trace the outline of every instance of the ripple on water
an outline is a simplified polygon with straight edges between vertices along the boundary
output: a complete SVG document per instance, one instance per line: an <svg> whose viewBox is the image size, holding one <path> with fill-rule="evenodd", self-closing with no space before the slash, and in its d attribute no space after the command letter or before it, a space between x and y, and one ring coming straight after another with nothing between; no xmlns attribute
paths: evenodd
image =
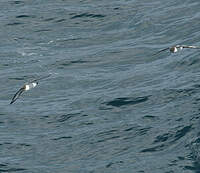
<svg viewBox="0 0 200 173"><path fill-rule="evenodd" d="M82 18L104 18L105 16L106 15L98 14L87 13L83 13L81 14L77 14L72 16L71 19Z"/></svg>
<svg viewBox="0 0 200 173"><path fill-rule="evenodd" d="M16 172L20 171L24 171L28 170L24 168L19 168L12 166L10 166L10 165L6 163L7 164L1 163L0 166L0 172Z"/></svg>
<svg viewBox="0 0 200 173"><path fill-rule="evenodd" d="M188 125L190 126L186 126L175 131L172 131L168 133L165 133L161 135L156 136L155 139L152 144L153 145L153 147L146 148L140 151L143 152L152 152L161 151L166 149L170 146L176 144L176 141L180 140L182 138L188 134L191 130L192 129L192 125ZM156 143L156 146L154 146L155 145Z"/></svg>
<svg viewBox="0 0 200 173"><path fill-rule="evenodd" d="M68 114L62 115L58 118L57 122L63 122L67 121L72 118L78 116L82 114L79 113L72 113Z"/></svg>
<svg viewBox="0 0 200 173"><path fill-rule="evenodd" d="M61 137L60 137L52 139L53 140L58 141L64 139L62 140L67 139L71 139L73 137L69 136L63 136Z"/></svg>
<svg viewBox="0 0 200 173"><path fill-rule="evenodd" d="M20 15L16 16L16 18L34 18L34 16L28 15Z"/></svg>

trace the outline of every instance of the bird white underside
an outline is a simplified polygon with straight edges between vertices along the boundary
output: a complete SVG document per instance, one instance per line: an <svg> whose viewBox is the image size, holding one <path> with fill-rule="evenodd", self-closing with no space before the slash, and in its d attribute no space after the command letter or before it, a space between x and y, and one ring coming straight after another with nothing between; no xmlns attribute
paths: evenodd
<svg viewBox="0 0 200 173"><path fill-rule="evenodd" d="M35 87L37 84L38 83L33 83L25 85L25 91L30 90L30 89Z"/></svg>
<svg viewBox="0 0 200 173"><path fill-rule="evenodd" d="M29 85L25 85L25 89L26 91L30 89Z"/></svg>
<svg viewBox="0 0 200 173"><path fill-rule="evenodd" d="M34 88L37 84L38 83L32 83L32 84Z"/></svg>
<svg viewBox="0 0 200 173"><path fill-rule="evenodd" d="M177 52L178 50L175 46L174 52Z"/></svg>

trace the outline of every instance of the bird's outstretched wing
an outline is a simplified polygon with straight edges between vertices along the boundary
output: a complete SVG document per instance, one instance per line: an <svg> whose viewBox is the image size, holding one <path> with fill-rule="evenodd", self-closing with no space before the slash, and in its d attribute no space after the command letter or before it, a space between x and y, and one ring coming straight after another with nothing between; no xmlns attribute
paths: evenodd
<svg viewBox="0 0 200 173"><path fill-rule="evenodd" d="M186 48L191 48L196 49L200 49L200 47L198 46L190 46L184 45L181 47Z"/></svg>
<svg viewBox="0 0 200 173"><path fill-rule="evenodd" d="M19 89L12 99L10 103L11 104L15 102L23 92L25 89L24 87L23 87ZM47 78L51 76L51 74L44 76L40 78L33 80L30 82L28 83L32 83L36 82L36 84L38 80L41 80Z"/></svg>
<svg viewBox="0 0 200 173"><path fill-rule="evenodd" d="M170 47L163 49L155 53L154 55L156 55L162 52L170 49Z"/></svg>
<svg viewBox="0 0 200 173"><path fill-rule="evenodd" d="M24 88L20 88L18 92L17 90L17 92L12 99L10 103L11 104L15 102L17 100L24 90Z"/></svg>
<svg viewBox="0 0 200 173"><path fill-rule="evenodd" d="M31 83L36 82L40 80L45 79L51 76L51 74L48 74L48 75L41 77L37 79L35 79L29 82Z"/></svg>

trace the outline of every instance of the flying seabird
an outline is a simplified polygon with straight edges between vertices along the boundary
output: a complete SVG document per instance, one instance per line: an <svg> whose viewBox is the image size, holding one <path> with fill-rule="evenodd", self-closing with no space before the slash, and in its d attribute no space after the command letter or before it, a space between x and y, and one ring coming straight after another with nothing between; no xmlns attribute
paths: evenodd
<svg viewBox="0 0 200 173"><path fill-rule="evenodd" d="M38 81L42 79L48 78L48 77L52 75L50 73L49 75L42 77L38 79L36 79L26 84L16 92L16 93L13 97L10 103L11 104L15 102L24 91L27 91L37 86L38 85Z"/></svg>
<svg viewBox="0 0 200 173"><path fill-rule="evenodd" d="M176 52L183 49L184 48L200 49L200 47L198 46L194 46L180 45L174 45L176 46L169 47L161 50L156 53L157 54L158 54L166 50L168 50L173 53L177 53Z"/></svg>

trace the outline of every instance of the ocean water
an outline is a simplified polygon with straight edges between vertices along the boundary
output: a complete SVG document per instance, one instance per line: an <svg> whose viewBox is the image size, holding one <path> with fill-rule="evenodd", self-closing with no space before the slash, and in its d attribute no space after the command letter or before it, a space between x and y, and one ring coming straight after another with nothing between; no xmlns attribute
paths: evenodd
<svg viewBox="0 0 200 173"><path fill-rule="evenodd" d="M155 55L158 50L177 44L200 45L200 2L196 0L109 0L50 0L46 1L38 0L0 0L0 7L0 91L0 172L39 173L67 173L171 173L200 173L200 51L196 49L185 49L172 55L168 51ZM40 81L38 86L22 95L13 105L9 104L14 94L25 82L50 74L50 78Z"/></svg>

